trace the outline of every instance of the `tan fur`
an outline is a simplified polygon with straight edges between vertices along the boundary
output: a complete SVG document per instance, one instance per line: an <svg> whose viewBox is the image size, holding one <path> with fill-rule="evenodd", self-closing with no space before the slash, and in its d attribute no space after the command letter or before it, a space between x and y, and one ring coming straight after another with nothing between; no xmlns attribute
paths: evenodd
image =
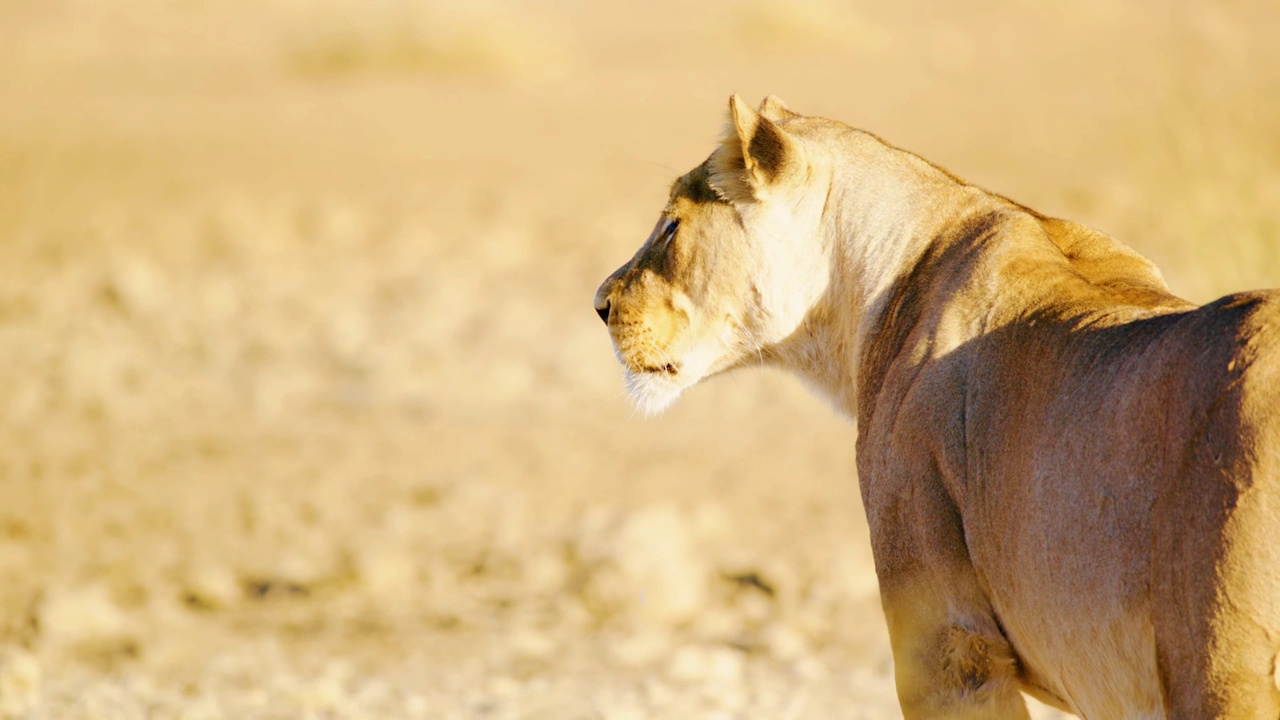
<svg viewBox="0 0 1280 720"><path fill-rule="evenodd" d="M739 366L767 363L792 370L858 423L859 476L894 655L899 696L907 718L1027 717L1019 689L1090 718L1271 718L1280 716L1280 321L1280 293L1235 294L1200 308L1174 297L1149 261L1098 231L1049 218L969 184L909 153L833 121L800 116L772 97L756 113L734 96L726 139L704 164L676 182L655 234L601 286L596 298L640 407L656 412L702 378Z"/></svg>

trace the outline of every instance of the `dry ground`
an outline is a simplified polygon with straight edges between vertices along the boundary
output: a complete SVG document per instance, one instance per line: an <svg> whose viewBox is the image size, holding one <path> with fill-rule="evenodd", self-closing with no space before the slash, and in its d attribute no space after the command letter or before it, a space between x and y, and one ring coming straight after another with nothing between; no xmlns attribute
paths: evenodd
<svg viewBox="0 0 1280 720"><path fill-rule="evenodd" d="M642 241L673 177L703 159L720 130L726 95L779 93L797 109L862 125L1032 207L1099 225L1155 258L1181 293L1201 301L1231 289L1280 284L1280 13L1271 2L982 2L961 4L818 2L633 3L316 1L0 0L0 588L0 718L823 718L896 717L891 670L854 478L853 429L783 376L747 372L709 382L657 422L634 417L590 299L596 284Z"/></svg>

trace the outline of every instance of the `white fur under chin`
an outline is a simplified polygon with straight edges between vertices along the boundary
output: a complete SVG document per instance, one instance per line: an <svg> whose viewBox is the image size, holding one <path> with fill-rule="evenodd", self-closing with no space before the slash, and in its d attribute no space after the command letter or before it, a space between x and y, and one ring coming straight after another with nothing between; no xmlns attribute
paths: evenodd
<svg viewBox="0 0 1280 720"><path fill-rule="evenodd" d="M682 386L667 376L657 373L638 373L627 370L625 376L625 384L632 400L638 410L646 416L652 417L661 413L679 397L683 390Z"/></svg>

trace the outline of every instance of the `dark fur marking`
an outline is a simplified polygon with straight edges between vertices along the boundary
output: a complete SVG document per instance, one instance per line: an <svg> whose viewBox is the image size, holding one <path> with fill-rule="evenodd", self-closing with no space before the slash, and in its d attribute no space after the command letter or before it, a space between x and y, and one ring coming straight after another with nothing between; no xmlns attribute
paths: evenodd
<svg viewBox="0 0 1280 720"><path fill-rule="evenodd" d="M697 204L714 203L721 203L725 202L709 183L710 174L709 161L703 163L675 181L672 188L672 197L684 197Z"/></svg>
<svg viewBox="0 0 1280 720"><path fill-rule="evenodd" d="M780 174L786 162L786 140L781 136L781 131L774 123L762 117L757 124L755 131L748 145L747 152L751 159L760 170L765 180L772 181Z"/></svg>

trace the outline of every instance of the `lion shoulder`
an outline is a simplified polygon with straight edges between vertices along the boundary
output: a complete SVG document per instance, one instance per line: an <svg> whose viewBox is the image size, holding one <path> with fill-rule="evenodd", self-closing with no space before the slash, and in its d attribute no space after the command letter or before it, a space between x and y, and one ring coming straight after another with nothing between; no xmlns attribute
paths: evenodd
<svg viewBox="0 0 1280 720"><path fill-rule="evenodd" d="M1049 238L1066 257L1073 270L1092 284L1108 288L1130 296L1132 300L1163 300L1170 297L1172 293L1158 267L1144 256L1104 233L1080 223L1054 218L1042 217L1038 220Z"/></svg>

